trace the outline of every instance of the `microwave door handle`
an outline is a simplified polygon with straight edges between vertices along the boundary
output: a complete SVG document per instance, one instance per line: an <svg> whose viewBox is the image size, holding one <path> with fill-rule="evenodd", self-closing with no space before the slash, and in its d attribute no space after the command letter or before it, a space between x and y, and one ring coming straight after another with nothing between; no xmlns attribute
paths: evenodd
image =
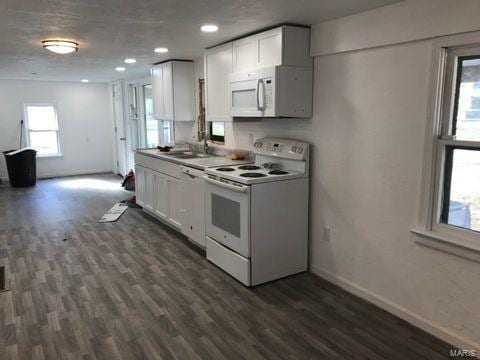
<svg viewBox="0 0 480 360"><path fill-rule="evenodd" d="M257 106L257 110L261 110L260 106L259 91L260 83L261 79L259 78L257 78L256 91L256 98Z"/></svg>
<svg viewBox="0 0 480 360"><path fill-rule="evenodd" d="M262 106L260 108L261 111L265 111L266 109L266 88L265 83L262 78L260 81L262 85Z"/></svg>

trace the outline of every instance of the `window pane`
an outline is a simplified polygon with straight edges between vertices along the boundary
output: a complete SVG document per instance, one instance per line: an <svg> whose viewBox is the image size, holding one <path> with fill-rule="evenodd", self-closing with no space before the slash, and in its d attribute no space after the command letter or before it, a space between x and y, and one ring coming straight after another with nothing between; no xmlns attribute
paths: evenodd
<svg viewBox="0 0 480 360"><path fill-rule="evenodd" d="M59 153L59 150L57 142L57 131L41 131L39 132L30 132L30 146L34 148L38 153L38 155L55 155Z"/></svg>
<svg viewBox="0 0 480 360"><path fill-rule="evenodd" d="M173 126L172 125L172 121L164 121L166 120L162 121L163 129L163 134L162 132L163 140L162 144L168 144L172 142L172 130Z"/></svg>
<svg viewBox="0 0 480 360"><path fill-rule="evenodd" d="M480 231L480 151L476 150L453 149L449 150L452 157L451 161L446 162L452 164L449 199L447 194L445 198L443 222L456 226L477 231ZM448 168L446 172L448 175Z"/></svg>
<svg viewBox="0 0 480 360"><path fill-rule="evenodd" d="M145 85L144 88L145 108L145 113L147 116L151 115L149 116L153 115L153 106L152 89L151 85Z"/></svg>
<svg viewBox="0 0 480 360"><path fill-rule="evenodd" d="M212 122L212 134L213 136L217 136L224 137L225 131L225 127L224 129L225 124L222 122Z"/></svg>
<svg viewBox="0 0 480 360"><path fill-rule="evenodd" d="M156 147L159 143L159 137L158 120L156 120L150 117L147 117L146 122L146 133L147 147L150 148Z"/></svg>
<svg viewBox="0 0 480 360"><path fill-rule="evenodd" d="M28 128L31 130L58 130L58 125L56 117L55 110L53 106L26 106Z"/></svg>
<svg viewBox="0 0 480 360"><path fill-rule="evenodd" d="M465 140L480 140L480 58L475 58L459 59L459 67L460 81L458 85L457 92L456 121L454 125L454 133L458 139Z"/></svg>

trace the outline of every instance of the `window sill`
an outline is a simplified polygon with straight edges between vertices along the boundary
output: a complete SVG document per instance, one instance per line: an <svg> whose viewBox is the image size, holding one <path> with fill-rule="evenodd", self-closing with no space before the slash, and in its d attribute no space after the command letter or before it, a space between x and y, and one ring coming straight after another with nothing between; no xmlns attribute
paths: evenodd
<svg viewBox="0 0 480 360"><path fill-rule="evenodd" d="M409 231L416 236L415 242L419 244L445 252L451 254L473 261L480 262L480 242L477 246L457 238L452 237L419 227L415 227Z"/></svg>
<svg viewBox="0 0 480 360"><path fill-rule="evenodd" d="M64 157L63 156L63 154L55 154L51 155L37 155L37 158L41 159L58 158Z"/></svg>

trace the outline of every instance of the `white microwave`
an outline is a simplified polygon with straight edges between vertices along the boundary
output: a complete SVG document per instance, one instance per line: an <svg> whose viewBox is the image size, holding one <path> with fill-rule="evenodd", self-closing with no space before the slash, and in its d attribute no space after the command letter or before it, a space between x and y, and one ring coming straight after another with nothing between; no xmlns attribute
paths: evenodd
<svg viewBox="0 0 480 360"><path fill-rule="evenodd" d="M312 116L312 101L313 81L312 68L308 67L284 66L275 66L250 71L230 74L229 79L230 113L232 117L289 117L306 118Z"/></svg>

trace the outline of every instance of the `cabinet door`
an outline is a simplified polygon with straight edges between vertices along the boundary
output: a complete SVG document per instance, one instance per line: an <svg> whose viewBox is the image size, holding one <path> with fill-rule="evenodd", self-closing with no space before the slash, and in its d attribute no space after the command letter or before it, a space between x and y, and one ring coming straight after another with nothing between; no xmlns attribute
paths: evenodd
<svg viewBox="0 0 480 360"><path fill-rule="evenodd" d="M232 43L227 44L207 50L205 54L205 75L206 97L206 121L232 121L230 114L229 80L229 75L232 71Z"/></svg>
<svg viewBox="0 0 480 360"><path fill-rule="evenodd" d="M283 32L282 27L263 32L254 36L256 41L256 66L260 68L274 66L282 64L282 60Z"/></svg>
<svg viewBox="0 0 480 360"><path fill-rule="evenodd" d="M172 62L168 62L163 64L162 63L163 77L163 93L164 111L162 120L174 120L174 108L173 85L173 77Z"/></svg>
<svg viewBox="0 0 480 360"><path fill-rule="evenodd" d="M233 42L233 72L237 72L241 71L254 69L256 66L256 40L255 36L251 36L244 39L238 40Z"/></svg>
<svg viewBox="0 0 480 360"><path fill-rule="evenodd" d="M144 208L150 211L153 211L154 197L153 171L146 169L145 170L144 172L145 176L145 181L144 204Z"/></svg>
<svg viewBox="0 0 480 360"><path fill-rule="evenodd" d="M196 176L192 176L188 174L182 174L182 187L181 187L183 214L184 214L182 224L182 233L190 239L205 248L205 185L203 178Z"/></svg>
<svg viewBox="0 0 480 360"><path fill-rule="evenodd" d="M152 94L153 104L153 114L156 119L160 119L165 115L164 107L164 103L163 74L162 65L158 65L151 69Z"/></svg>
<svg viewBox="0 0 480 360"><path fill-rule="evenodd" d="M181 189L181 184L179 179L167 176L167 180L168 202L168 221L173 225L179 228L181 227L182 217Z"/></svg>
<svg viewBox="0 0 480 360"><path fill-rule="evenodd" d="M136 197L136 201L140 206L144 207L145 191L145 170L143 167L137 166L135 168L135 185Z"/></svg>
<svg viewBox="0 0 480 360"><path fill-rule="evenodd" d="M168 209L169 203L168 196L167 179L166 175L159 173L155 172L153 176L154 188L154 213L162 219L167 220L168 216Z"/></svg>

